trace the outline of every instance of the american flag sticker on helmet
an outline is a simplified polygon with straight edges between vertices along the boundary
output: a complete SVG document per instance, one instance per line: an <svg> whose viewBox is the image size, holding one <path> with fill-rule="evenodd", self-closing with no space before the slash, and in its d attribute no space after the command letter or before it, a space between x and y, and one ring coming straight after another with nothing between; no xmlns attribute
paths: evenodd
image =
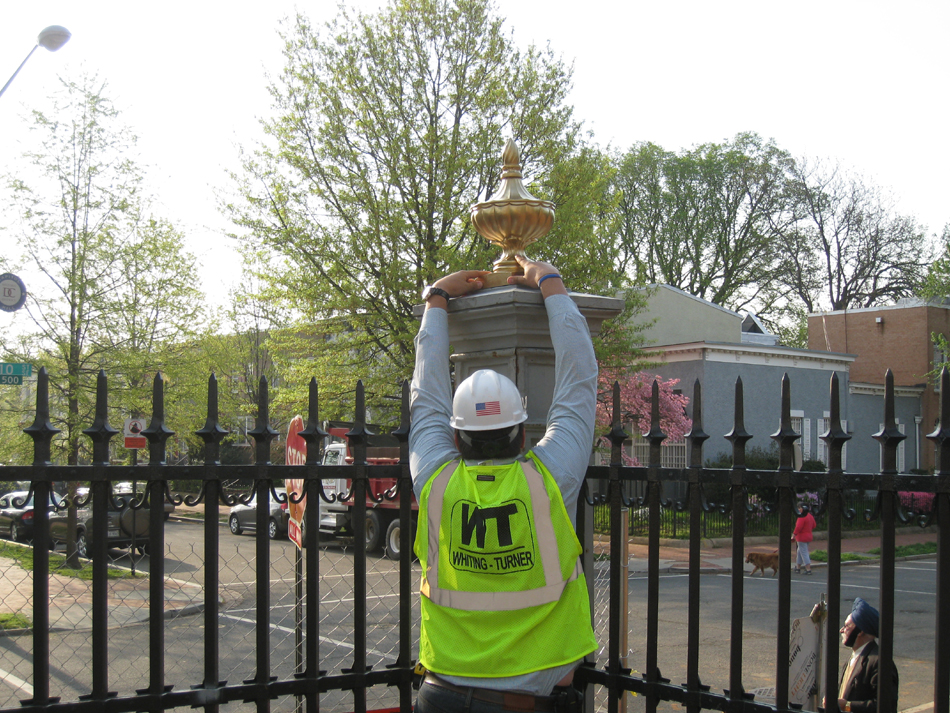
<svg viewBox="0 0 950 713"><path fill-rule="evenodd" d="M475 404L476 413L475 413L476 417L481 416L500 415L500 401L490 401L488 402L479 402Z"/></svg>

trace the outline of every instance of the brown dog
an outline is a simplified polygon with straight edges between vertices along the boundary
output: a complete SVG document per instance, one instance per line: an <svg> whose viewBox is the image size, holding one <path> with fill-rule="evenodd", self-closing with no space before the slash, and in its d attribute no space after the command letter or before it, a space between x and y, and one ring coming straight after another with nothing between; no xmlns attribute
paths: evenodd
<svg viewBox="0 0 950 713"><path fill-rule="evenodd" d="M749 552L747 555L746 563L752 563L754 567L750 576L754 576L756 571L761 570L764 577L765 575L765 568L773 568L773 577L777 574L778 566L778 550L772 553Z"/></svg>

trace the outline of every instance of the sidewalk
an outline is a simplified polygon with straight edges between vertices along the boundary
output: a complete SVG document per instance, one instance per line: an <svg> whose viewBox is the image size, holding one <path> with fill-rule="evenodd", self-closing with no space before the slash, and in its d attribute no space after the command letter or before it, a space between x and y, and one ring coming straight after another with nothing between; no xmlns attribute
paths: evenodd
<svg viewBox="0 0 950 713"><path fill-rule="evenodd" d="M77 578L54 574L49 575L50 608L49 615L51 632L92 629L92 582ZM149 618L149 577L143 576L132 579L108 579L108 593L109 629L147 622ZM20 613L33 621L33 573L24 569L12 560L0 557L0 612ZM203 610L203 588L197 585L166 578L165 583L164 615L166 619L197 613ZM0 637L26 633L31 630L0 630Z"/></svg>

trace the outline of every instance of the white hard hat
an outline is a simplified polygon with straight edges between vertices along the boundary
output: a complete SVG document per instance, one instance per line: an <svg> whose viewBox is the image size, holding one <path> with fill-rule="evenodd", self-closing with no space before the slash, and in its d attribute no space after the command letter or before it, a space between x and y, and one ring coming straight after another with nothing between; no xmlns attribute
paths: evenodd
<svg viewBox="0 0 950 713"><path fill-rule="evenodd" d="M458 386L453 401L453 415L450 423L454 429L469 431L484 431L513 426L524 422L527 418L523 401L517 387L509 378L489 369L483 369L473 373Z"/></svg>

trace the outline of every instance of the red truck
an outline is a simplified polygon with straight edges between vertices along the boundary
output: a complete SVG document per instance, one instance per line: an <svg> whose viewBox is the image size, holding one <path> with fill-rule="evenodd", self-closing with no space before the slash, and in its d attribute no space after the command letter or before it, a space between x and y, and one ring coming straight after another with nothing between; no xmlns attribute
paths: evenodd
<svg viewBox="0 0 950 713"><path fill-rule="evenodd" d="M395 478L371 478L367 485L365 535L367 553L376 551L382 546L387 557L398 561L400 554L400 535L399 498L390 499L382 498L382 502L376 502L384 492L394 488L397 482ZM320 500L320 533L339 535L353 532L352 521L354 506L352 502L326 503ZM353 424L344 422L330 422L323 427L330 435L331 441L325 448L323 460L324 465L338 465L354 462L345 434L352 429ZM367 463L385 465L399 463L399 443L394 437L386 435L370 435L367 442ZM323 480L324 491L329 495L348 492L351 486L351 480ZM418 504L413 496L412 503L412 532L414 533ZM370 425L367 430L376 431Z"/></svg>

